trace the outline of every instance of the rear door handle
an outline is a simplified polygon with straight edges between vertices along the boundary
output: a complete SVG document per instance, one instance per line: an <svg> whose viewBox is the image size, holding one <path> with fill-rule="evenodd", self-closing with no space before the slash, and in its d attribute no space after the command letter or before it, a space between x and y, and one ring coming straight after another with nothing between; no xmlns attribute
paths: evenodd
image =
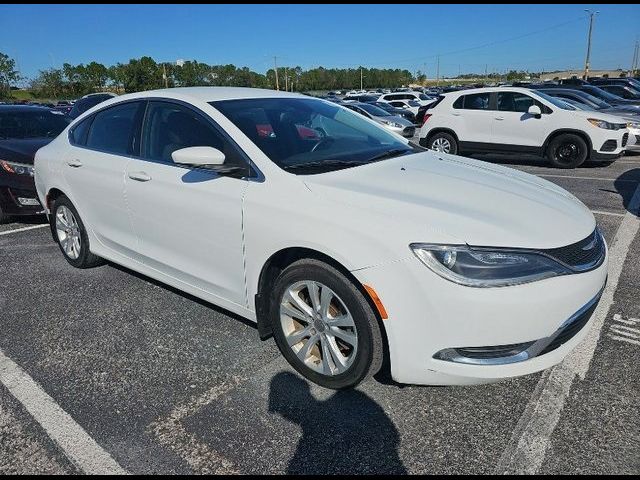
<svg viewBox="0 0 640 480"><path fill-rule="evenodd" d="M74 168L78 168L83 166L83 165L79 160L75 159L73 160L67 161L67 165Z"/></svg>
<svg viewBox="0 0 640 480"><path fill-rule="evenodd" d="M151 180L150 176L144 172L132 172L128 174L128 175L130 179L141 182L146 182Z"/></svg>
<svg viewBox="0 0 640 480"><path fill-rule="evenodd" d="M504 120L504 117L495 117L495 120L502 121Z"/></svg>

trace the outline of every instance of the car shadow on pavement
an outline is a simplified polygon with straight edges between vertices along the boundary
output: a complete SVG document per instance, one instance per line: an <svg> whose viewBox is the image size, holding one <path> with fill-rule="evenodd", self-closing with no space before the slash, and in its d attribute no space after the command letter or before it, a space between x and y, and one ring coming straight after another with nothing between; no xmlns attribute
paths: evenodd
<svg viewBox="0 0 640 480"><path fill-rule="evenodd" d="M640 168L635 168L622 173L614 182L614 186L617 194L621 195L625 209L629 212L640 217L640 212L637 204L634 206L630 204L636 191L640 183Z"/></svg>
<svg viewBox="0 0 640 480"><path fill-rule="evenodd" d="M287 474L406 474L407 472L398 454L400 439L399 432L382 407L363 392L356 390L337 391L325 400L317 400L311 393L309 383L293 373L287 372L280 372L271 380L269 398L269 411L279 415L302 428L302 436L287 469Z"/></svg>
<svg viewBox="0 0 640 480"><path fill-rule="evenodd" d="M547 159L543 157L529 154L480 154L464 155L462 156L467 156L478 160L507 166L509 165L520 166L547 167L551 167L551 166ZM609 166L609 162L587 161L577 168L601 168Z"/></svg>

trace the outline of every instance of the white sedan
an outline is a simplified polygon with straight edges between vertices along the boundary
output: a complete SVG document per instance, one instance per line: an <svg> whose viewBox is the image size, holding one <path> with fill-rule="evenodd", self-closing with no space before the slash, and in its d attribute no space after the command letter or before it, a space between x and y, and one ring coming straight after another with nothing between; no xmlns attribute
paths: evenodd
<svg viewBox="0 0 640 480"><path fill-rule="evenodd" d="M35 178L40 200L46 205L54 236L68 263L77 268L93 267L107 260L153 278L256 322L261 338L274 337L283 355L298 372L322 386L338 389L352 387L387 366L396 382L423 384L468 384L492 381L539 371L560 362L585 336L607 277L607 249L592 214L580 201L552 183L518 171L422 148L339 105L299 95L267 90L231 88L178 88L119 96L98 105L74 121L59 137L36 153Z"/></svg>

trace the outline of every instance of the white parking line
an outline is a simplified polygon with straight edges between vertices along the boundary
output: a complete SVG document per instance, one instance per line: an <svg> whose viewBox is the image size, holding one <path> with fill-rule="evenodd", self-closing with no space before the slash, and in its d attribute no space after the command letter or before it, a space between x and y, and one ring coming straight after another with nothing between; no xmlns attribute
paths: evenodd
<svg viewBox="0 0 640 480"><path fill-rule="evenodd" d="M537 176L551 178L563 178L585 180L591 180L604 181L626 183L640 183L640 178L639 180L627 179L607 178L586 176L575 176L555 174L536 174Z"/></svg>
<svg viewBox="0 0 640 480"><path fill-rule="evenodd" d="M496 468L497 474L535 474L539 471L550 445L551 437L556 427L575 378L584 379L587 373L599 339L603 325L613 301L614 294L618 285L624 262L632 242L640 228L640 219L637 215L640 211L640 185L635 191L628 209L615 236L609 251L609 270L608 283L604 291L600 302L594 313L594 317L591 328L583 342L560 364L543 374L511 438L509 445L503 453Z"/></svg>
<svg viewBox="0 0 640 480"><path fill-rule="evenodd" d="M41 426L48 435L60 448L71 462L86 474L108 475L113 474L128 474L102 447L95 442L82 427L78 424L18 365L9 358L0 349L0 381L17 400Z"/></svg>
<svg viewBox="0 0 640 480"><path fill-rule="evenodd" d="M49 224L38 224L40 225L36 225L20 228L14 229L0 232L0 236L27 231L42 228L49 227Z"/></svg>
<svg viewBox="0 0 640 480"><path fill-rule="evenodd" d="M607 215L611 216L624 217L625 215L625 213L617 212L613 212L598 210L591 210L592 213L602 215Z"/></svg>

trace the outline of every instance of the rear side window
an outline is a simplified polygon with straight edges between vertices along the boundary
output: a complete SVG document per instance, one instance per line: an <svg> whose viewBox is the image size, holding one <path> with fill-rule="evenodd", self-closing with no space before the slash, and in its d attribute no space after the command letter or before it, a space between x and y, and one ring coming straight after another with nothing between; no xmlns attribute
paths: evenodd
<svg viewBox="0 0 640 480"><path fill-rule="evenodd" d="M472 110L489 110L489 105L490 93L480 93L474 94L465 95L459 98L454 102L453 107L456 108L460 108Z"/></svg>
<svg viewBox="0 0 640 480"><path fill-rule="evenodd" d="M93 116L85 119L75 126L73 128L70 133L70 140L73 145L84 146L86 143L88 132L92 122Z"/></svg>
<svg viewBox="0 0 640 480"><path fill-rule="evenodd" d="M132 155L134 152L134 141L137 134L140 113L144 104L143 102L130 102L105 109L95 114L88 133L86 145L89 148L109 153L125 155Z"/></svg>

